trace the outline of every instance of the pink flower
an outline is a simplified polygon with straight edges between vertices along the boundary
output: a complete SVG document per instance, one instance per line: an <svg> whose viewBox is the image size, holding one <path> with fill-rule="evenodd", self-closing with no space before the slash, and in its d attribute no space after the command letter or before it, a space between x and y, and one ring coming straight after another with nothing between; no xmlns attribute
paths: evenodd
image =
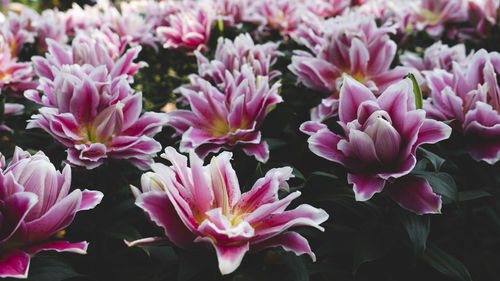
<svg viewBox="0 0 500 281"><path fill-rule="evenodd" d="M277 82L270 87L267 76L256 76L248 65L244 65L240 73L233 74L226 70L224 79L226 87L222 91L203 80L198 83L199 90L186 87L180 88L180 92L190 105L191 110L176 110L169 113L168 125L174 127L178 135L182 134L180 147L181 151L188 151L192 149L202 158L211 152L218 152L221 148L232 149L237 146L242 148L244 152L256 158L259 162L267 162L269 155L269 151L267 143L261 139L261 134L259 129L271 107L283 100L277 93L281 83Z"/></svg>
<svg viewBox="0 0 500 281"><path fill-rule="evenodd" d="M141 178L142 194L136 187L131 187L136 197L136 203L156 225L162 228L169 240L180 247L191 248L198 243L211 244L216 251L221 274L228 274L237 269L247 251L257 251L264 248L280 246L298 255L306 253L315 261L315 256L312 252L306 239L299 234L287 229L298 226L311 226L323 231L320 224L328 219L328 214L323 210L304 204L292 210L284 211L292 200L301 195L298 190L281 199L278 198L278 189L288 190L287 180L292 176L292 169L288 167L272 169L256 182L250 191L241 194L237 176L230 163L232 153L224 152L212 159L209 165L203 167L203 162L194 153L190 153L190 169L187 165L187 158L179 154L171 147L167 147L162 157L168 160L173 164L169 167L157 162L152 165L153 172L145 173ZM130 242L129 245L142 245L147 246L167 239L159 237L152 237Z"/></svg>
<svg viewBox="0 0 500 281"><path fill-rule="evenodd" d="M486 35L489 30L497 23L498 16L498 12L500 7L500 0L468 0L468 20L475 24L477 32L482 35Z"/></svg>
<svg viewBox="0 0 500 281"><path fill-rule="evenodd" d="M140 45L128 50L123 54L116 54L116 50L123 51L124 47L116 49L114 45L111 49L107 44L110 42L101 37L90 37L83 33L80 33L73 39L71 48L50 39L47 40L48 47L48 51L44 57L36 56L32 57L36 72L39 77L54 80L56 72L60 71L63 66L77 64L83 66L87 65L97 67L103 65L105 66L109 75L113 78L126 74L128 80L132 83L134 74L142 67L148 65L144 62L134 63L133 61L138 55L141 49Z"/></svg>
<svg viewBox="0 0 500 281"><path fill-rule="evenodd" d="M35 74L31 64L27 62L17 62L17 58L11 55L11 50L2 36L0 34L0 91L3 91L4 93L13 92L21 92L27 89L32 89L36 87L37 83L31 80Z"/></svg>
<svg viewBox="0 0 500 281"><path fill-rule="evenodd" d="M282 35L292 34L296 29L300 19L300 12L299 5L296 1L280 0L269 1L265 0L255 0L247 7L248 11L245 12L244 21L259 24L261 32L272 30L278 30Z"/></svg>
<svg viewBox="0 0 500 281"><path fill-rule="evenodd" d="M456 0L452 1L446 0L421 0L414 15L416 23L416 30L425 30L431 37L439 37L444 30L444 25L447 23L462 22L467 20L467 0Z"/></svg>
<svg viewBox="0 0 500 281"><path fill-rule="evenodd" d="M128 10L125 14L125 12L120 13L116 8L112 7L105 11L105 17L107 22L107 26L118 34L122 38L126 40L131 46L144 45L148 45L157 51L157 40L154 35L153 22L147 21L139 14L137 12Z"/></svg>
<svg viewBox="0 0 500 281"><path fill-rule="evenodd" d="M470 155L478 161L483 160L490 164L496 163L500 158L500 90L497 76L500 72L500 54L496 52L489 53L483 49L470 56L462 65L454 61L451 72L438 69L433 71L425 72L427 83L430 88L430 98L424 105L430 116L438 120L447 120L456 119L455 129L466 137Z"/></svg>
<svg viewBox="0 0 500 281"><path fill-rule="evenodd" d="M425 143L434 143L449 137L452 129L444 123L425 118L425 110L415 108L414 97L411 80L407 79L390 86L377 98L367 87L346 75L340 92L339 105L339 123L344 131L344 135L338 135L330 131L325 124L310 121L303 124L300 129L311 136L308 140L310 150L321 157L342 164L350 170L348 174L348 182L354 184L354 189L356 200L363 201L370 199L374 194L380 192L385 188L389 195L401 206L418 214L429 213L439 213L441 206L441 198L433 193L427 181L409 174L416 164L415 152L418 146Z"/></svg>
<svg viewBox="0 0 500 281"><path fill-rule="evenodd" d="M350 6L350 0L300 0L301 4L309 11L315 14L320 17L325 18L332 17L336 16L340 14Z"/></svg>
<svg viewBox="0 0 500 281"><path fill-rule="evenodd" d="M229 26L234 25L240 24L243 20L246 8L250 5L249 0L213 0L216 11L218 16L223 20L224 24Z"/></svg>
<svg viewBox="0 0 500 281"><path fill-rule="evenodd" d="M462 63L466 61L467 57L465 45L461 44L458 44L451 47L438 41L424 50L423 59L416 54L408 52L400 56L400 60L403 65L411 67L419 71L424 71L428 70L441 69L448 71L451 71L453 62Z"/></svg>
<svg viewBox="0 0 500 281"><path fill-rule="evenodd" d="M356 14L348 14L325 22L324 40L314 36L314 41L319 42L321 47L311 50L316 54L312 55L304 51L296 51L288 68L298 77L298 81L310 88L334 95L330 99L336 100L338 96L338 91L342 81L343 73L347 73L376 93L380 93L389 85L401 79L409 72L409 68L401 67L389 69L396 53L397 46L389 37L389 33L395 32L394 28L386 26L378 27L372 17L366 16L362 17ZM331 107L328 114L315 121L322 121L329 116L337 115L338 103L331 102Z"/></svg>
<svg viewBox="0 0 500 281"><path fill-rule="evenodd" d="M215 53L214 60L210 61L199 52L195 51L198 64L198 72L200 77L217 85L219 89L225 89L225 72L228 71L233 74L237 72L241 72L244 65L251 66L255 76L268 76L270 80L280 75L280 71L271 71L271 67L276 63L278 57L281 53L277 51L278 43L255 44L249 34L241 34L232 41L226 38L219 38ZM191 79L195 82L197 79Z"/></svg>
<svg viewBox="0 0 500 281"><path fill-rule="evenodd" d="M42 15L36 18L33 23L33 28L36 33L36 41L39 53L46 53L48 45L47 47L46 39L49 38L59 43L64 44L68 41L65 28L64 19L62 13L55 10L46 10L42 12Z"/></svg>
<svg viewBox="0 0 500 281"><path fill-rule="evenodd" d="M0 28L0 37L3 36L9 47L12 55L17 56L22 49L25 44L34 42L34 38L35 34L33 29L31 25L33 21L39 17L38 13L34 10L30 8L24 8L19 15L13 12L9 12L6 21Z"/></svg>
<svg viewBox="0 0 500 281"><path fill-rule="evenodd" d="M71 182L71 173L69 165L63 168L62 173L57 170L43 152L39 152L32 156L28 153L16 147L13 159L4 171L0 172L0 202L2 207L0 213L4 220L0 222L1 231L0 238L0 277L27 278L28 270L31 256L41 251L50 250L72 252L85 255L88 243L84 241L75 243L53 239L53 235L70 225L78 211L91 209L101 202L103 195L100 191L81 190L77 189L69 193ZM2 164L6 163L2 156Z"/></svg>
<svg viewBox="0 0 500 281"><path fill-rule="evenodd" d="M42 97L35 91L28 91L24 94L27 98L45 106L39 110L40 115L33 115L26 128L41 128L50 134L59 142L67 148L68 157L67 161L71 164L92 169L102 164L105 158L127 159L139 168L146 168L152 163L154 155L161 150L161 145L151 137L161 131L166 121L163 113L148 112L139 117L142 109L142 93L134 94L124 75L110 80L104 66L93 68L88 65L63 65L60 71L54 72L54 81L42 78L40 88L44 92Z"/></svg>
<svg viewBox="0 0 500 281"><path fill-rule="evenodd" d="M190 51L194 50L198 50L203 52L207 50L207 45L215 19L215 12L212 7L205 3L185 2L180 11L174 14L169 15L168 21L170 26L161 26L156 29L159 38L162 43L164 48L170 49L186 50Z"/></svg>

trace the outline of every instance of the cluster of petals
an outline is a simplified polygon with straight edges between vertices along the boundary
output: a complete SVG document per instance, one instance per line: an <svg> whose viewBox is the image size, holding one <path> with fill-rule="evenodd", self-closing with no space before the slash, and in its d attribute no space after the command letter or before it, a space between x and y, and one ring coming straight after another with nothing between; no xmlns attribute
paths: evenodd
<svg viewBox="0 0 500 281"><path fill-rule="evenodd" d="M199 3L189 1L180 2L180 10L168 16L168 26L161 26L156 29L158 37L164 48L190 51L197 50L204 52L207 48L207 44L210 37L211 31L216 18L215 8L210 5L207 5L203 2Z"/></svg>
<svg viewBox="0 0 500 281"><path fill-rule="evenodd" d="M455 129L467 138L469 154L476 160L483 160L491 164L496 163L500 158L500 92L498 76L500 72L500 55L497 51L489 53L483 49L469 55L463 63L453 61L450 71L439 69L425 72L427 84L430 89L430 98L424 104L429 116L438 120L450 120L455 119Z"/></svg>
<svg viewBox="0 0 500 281"><path fill-rule="evenodd" d="M338 91L342 81L344 73L348 74L365 85L375 93L379 93L392 83L403 78L409 72L407 67L399 67L389 69L397 50L396 43L389 38L389 34L395 32L394 26L386 26L378 27L374 18L369 16L361 17L351 13L324 22L324 31L321 35L311 30L309 39L313 40L308 46L318 45L321 47L312 49L313 54L305 51L296 51L288 68L298 77L298 81L308 87L332 95L313 111L313 117L318 115L317 121L321 121L337 114L338 104Z"/></svg>
<svg viewBox="0 0 500 281"><path fill-rule="evenodd" d="M14 92L21 92L25 90L35 88L37 84L32 79L35 73L30 62L18 62L16 56L12 55L12 51L4 37L0 33L0 89L3 93Z"/></svg>
<svg viewBox="0 0 500 281"><path fill-rule="evenodd" d="M78 211L91 209L100 203L103 196L102 192L76 189L70 192L71 178L71 171L68 165L60 173L43 153L39 152L32 156L16 146L12 160L6 168L0 172L0 219L0 273L0 277L26 278L28 274L30 257L41 251L50 250L72 252L82 254L86 253L88 243L84 241L75 243L55 239L54 235L70 225ZM3 156L1 160L2 168L5 163Z"/></svg>
<svg viewBox="0 0 500 281"><path fill-rule="evenodd" d="M414 14L415 20L415 28L418 30L425 30L430 35L434 37L439 37L443 32L446 23L463 22L467 19L467 12L468 0L456 0L452 1L444 0L420 0L416 7L417 10Z"/></svg>
<svg viewBox="0 0 500 281"><path fill-rule="evenodd" d="M409 79L405 79L388 87L378 98L366 86L351 78L346 76L340 91L339 104L339 123L343 130L343 134L337 134L330 131L326 125L318 122L309 121L301 125L301 131L310 135L308 141L310 150L317 155L326 159L342 164L349 170L348 177L348 182L354 184L354 189L356 200L363 201L370 199L374 194L385 190L391 198L401 206L418 214L431 213L440 213L441 201L439 196L434 193L426 180L409 174L416 165L415 153L418 146L427 143L435 143L449 137L452 129L447 125L441 122L426 118L426 112L422 109L415 109L415 103L412 83Z"/></svg>
<svg viewBox="0 0 500 281"><path fill-rule="evenodd" d="M188 167L187 158L171 147L167 147L162 157L171 162L171 167L157 162L151 166L152 172L145 173L141 179L142 193L138 188L132 187L138 205L157 226L161 227L167 238L161 237L144 238L133 242L126 242L130 245L148 246L164 243L167 239L180 247L189 249L201 244L211 244L217 253L219 268L222 274L228 274L237 269L247 251L257 251L264 248L280 246L299 255L308 254L314 261L315 257L306 239L298 233L287 230L297 226L311 226L323 231L320 224L328 219L328 214L323 210L304 204L292 210L285 210L291 202L301 194L298 190L281 199L277 198L279 189L288 190L287 180L293 175L290 167L277 168L269 170L264 177L257 180L252 189L245 193L241 193L237 176L230 163L232 153L224 152L213 158L206 167L194 152L190 153L190 167Z"/></svg>
<svg viewBox="0 0 500 281"><path fill-rule="evenodd" d="M262 140L259 129L268 113L274 105L282 101L281 96L277 93L281 83L277 82L270 86L268 76L256 76L250 66L245 64L240 71L233 73L226 70L224 77L224 88L220 89L205 80L200 80L195 88L181 87L179 90L185 100L189 102L190 110L176 110L168 113L168 125L174 127L177 135L183 134L180 145L180 151L187 151L193 149L202 158L211 152L216 152L223 148L229 150L240 146L246 154L253 156L260 162L267 162L269 155L269 149L266 142Z"/></svg>
<svg viewBox="0 0 500 281"><path fill-rule="evenodd" d="M44 106L38 110L40 114L32 116L27 128L41 128L53 136L56 140L67 148L68 156L67 160L71 165L84 166L89 170L102 164L105 158L126 159L140 168L146 168L152 163L154 154L161 150L161 145L151 137L161 131L166 119L163 113L146 112L140 117L142 106L142 93L134 93L124 75L113 78L109 75L105 66L93 67L87 64L82 66L75 64L71 65L63 65L60 70L53 69L53 79L41 78L39 88L43 93L42 97L34 90L25 92L26 97Z"/></svg>
<svg viewBox="0 0 500 281"><path fill-rule="evenodd" d="M36 73L41 78L45 78L49 80L54 80L55 76L55 72L59 72L64 65L70 65L77 64L83 66L87 65L93 67L105 66L109 75L113 78L124 75L131 81L133 81L133 75L142 67L148 65L143 62L133 63L142 48L139 46L131 48L124 52L124 47L121 45L115 48L110 48L106 36L100 37L95 36L91 37L81 32L77 37L74 38L71 47L57 42L50 39L47 40L48 50L44 57L36 56L32 57Z"/></svg>
<svg viewBox="0 0 500 281"><path fill-rule="evenodd" d="M226 88L225 79L226 71L235 74L242 71L242 67L245 65L251 66L253 71L256 76L268 76L270 80L280 75L279 71L270 69L276 62L280 53L278 50L278 43L270 42L263 44L255 44L250 35L246 33L238 35L233 41L226 38L219 38L213 61L209 60L199 52L195 52L198 66L198 74L191 77L192 84L196 84L200 77L214 84L221 89Z"/></svg>

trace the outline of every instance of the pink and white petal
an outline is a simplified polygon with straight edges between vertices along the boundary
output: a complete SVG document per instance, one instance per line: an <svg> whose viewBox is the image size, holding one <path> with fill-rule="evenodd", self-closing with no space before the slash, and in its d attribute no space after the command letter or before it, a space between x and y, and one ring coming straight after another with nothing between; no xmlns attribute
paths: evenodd
<svg viewBox="0 0 500 281"><path fill-rule="evenodd" d="M294 253L298 256L304 254L308 254L311 258L314 263L316 260L316 256L312 251L307 240L299 234L295 232L289 231L258 243L250 246L251 251L259 251L266 248L275 247L282 247L286 251L290 251Z"/></svg>
<svg viewBox="0 0 500 281"><path fill-rule="evenodd" d="M398 132L403 132L404 127L406 122L405 117L409 110L415 109L414 99L413 88L412 82L408 79L403 80L390 86L381 94L377 100L381 108L386 111L390 115L393 125Z"/></svg>
<svg viewBox="0 0 500 281"><path fill-rule="evenodd" d="M428 143L432 144L448 138L451 136L452 128L446 124L442 122L429 119L425 119L423 123L418 132L418 136L417 140L413 146L415 150L419 145L423 144Z"/></svg>
<svg viewBox="0 0 500 281"><path fill-rule="evenodd" d="M302 132L309 135L313 135L323 129L326 129L327 127L325 124L314 121L308 121L303 123L302 123L299 129Z"/></svg>
<svg viewBox="0 0 500 281"><path fill-rule="evenodd" d="M175 244L183 248L187 248L191 246L195 236L188 229L180 217L178 213L172 204L167 193L161 192L149 192L140 195L136 200L136 205L140 207L148 216L153 222L164 230L166 236Z"/></svg>
<svg viewBox="0 0 500 281"><path fill-rule="evenodd" d="M248 223L252 225L257 223L273 214L280 213L284 211L292 201L300 196L300 191L295 191L284 198L278 201L268 203L260 206L248 215L245 219Z"/></svg>
<svg viewBox="0 0 500 281"><path fill-rule="evenodd" d="M66 241L50 241L44 243L28 247L23 249L27 253L31 255L35 255L37 253L41 251L46 251L53 250L59 252L70 252L80 254L87 254L88 243L84 241L75 243L73 243Z"/></svg>
<svg viewBox="0 0 500 281"><path fill-rule="evenodd" d="M435 194L427 181L423 178L411 175L407 175L398 179L387 185L386 189L390 197L402 207L419 215L426 214L441 213L441 197Z"/></svg>
<svg viewBox="0 0 500 281"><path fill-rule="evenodd" d="M338 143L342 138L330 131L325 126L325 128L312 135L308 140L309 145L309 149L315 154L328 160L343 164L346 160L343 152L338 149Z"/></svg>
<svg viewBox="0 0 500 281"><path fill-rule="evenodd" d="M86 189L82 191L82 199L79 210L77 211L88 210L92 209L95 207L101 202L104 196L103 192L97 191L93 191Z"/></svg>
<svg viewBox="0 0 500 281"><path fill-rule="evenodd" d="M241 195L240 199L237 203L234 208L238 210L241 213L252 213L256 209L261 206L265 204L274 202L278 200L278 196L277 193L282 183L289 179L292 175L292 168L288 167L284 167L282 168L276 168L269 170L266 174L264 178L261 178L256 181L251 190Z"/></svg>
<svg viewBox="0 0 500 281"><path fill-rule="evenodd" d="M0 256L0 277L4 278L9 277L17 278L26 279L28 275L28 271L30 263L30 256L26 253L20 250L16 249L10 249L5 253Z"/></svg>
<svg viewBox="0 0 500 281"><path fill-rule="evenodd" d="M29 192L18 192L9 196L5 199L3 199L2 214L3 218L2 219L0 233L0 245L9 239L16 231L18 229L32 207L36 205L38 201L38 197L36 194ZM6 180L14 185L15 180L11 173L6 176L10 179L2 179L3 186L5 184ZM1 193L9 192L9 190L3 190Z"/></svg>
<svg viewBox="0 0 500 281"><path fill-rule="evenodd" d="M262 163L266 163L268 161L269 157L269 148L267 143L268 142L262 141L256 144L247 144L242 147L243 151L249 156L254 156L256 160Z"/></svg>
<svg viewBox="0 0 500 281"><path fill-rule="evenodd" d="M325 221L330 217L323 209L317 208L307 204L301 204L297 208L273 215L266 219L258 223L253 225L255 232L255 238L251 240L256 243L263 241L271 237L273 237L290 228L301 226L310 226L324 232L324 228L319 225Z"/></svg>
<svg viewBox="0 0 500 281"><path fill-rule="evenodd" d="M366 101L376 101L374 94L365 86L348 75L344 75L343 79L343 83L339 95L339 109L338 109L340 121L346 124L356 119L358 110L360 104Z"/></svg>
<svg viewBox="0 0 500 281"><path fill-rule="evenodd" d="M203 166L203 160L200 159L192 149L189 153L190 164L192 180L192 184L184 183L185 187L189 188L195 202L193 202L197 208L201 213L204 213L213 207L215 197L211 179L210 174L207 168ZM239 191L238 183L236 181L236 185ZM229 154L229 158L231 158L231 154Z"/></svg>
<svg viewBox="0 0 500 281"><path fill-rule="evenodd" d="M241 192L239 184L237 175L230 162L232 158L232 153L228 152L223 152L216 157L216 164L222 178L227 191L228 201L231 208L239 201L241 196Z"/></svg>
<svg viewBox="0 0 500 281"><path fill-rule="evenodd" d="M356 201L365 201L370 199L374 194L383 191L386 180L379 178L375 175L355 174L348 173L348 183L353 184L353 188L355 195Z"/></svg>
<svg viewBox="0 0 500 281"><path fill-rule="evenodd" d="M207 242L211 243L214 247L216 251L219 267L219 269L222 275L230 274L236 270L240 265L245 254L249 249L249 243L247 242L242 244L230 245L222 245L216 244L213 240L208 237L197 237L195 242Z"/></svg>
<svg viewBox="0 0 500 281"><path fill-rule="evenodd" d="M26 235L27 240L34 242L35 241L41 241L47 239L58 231L67 227L73 220L80 206L82 195L81 190L75 190L69 194L62 200L58 202L47 212L39 218L25 223L24 233L22 234Z"/></svg>

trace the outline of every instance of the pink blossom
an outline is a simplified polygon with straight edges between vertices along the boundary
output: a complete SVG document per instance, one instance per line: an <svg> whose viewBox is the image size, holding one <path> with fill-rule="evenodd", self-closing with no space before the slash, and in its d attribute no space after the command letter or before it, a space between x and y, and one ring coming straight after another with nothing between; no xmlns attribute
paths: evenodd
<svg viewBox="0 0 500 281"><path fill-rule="evenodd" d="M69 193L71 182L71 173L69 165L63 168L62 173L56 170L54 166L41 151L32 156L16 146L12 161L5 170L0 172L0 187L1 217L5 219L0 223L2 230L0 237L0 277L27 278L28 272L30 257L41 251L51 250L85 254L88 245L86 241L74 243L54 239L53 235L70 225L78 211L91 209L101 202L103 195L100 191L81 190L77 189ZM6 163L2 156L2 166Z"/></svg>
<svg viewBox="0 0 500 281"><path fill-rule="evenodd" d="M27 89L32 89L36 87L37 83L31 80L35 74L32 67L31 63L25 62L17 62L17 58L11 55L11 50L2 36L0 34L0 91L3 91L4 93L13 92L21 92Z"/></svg>
<svg viewBox="0 0 500 281"><path fill-rule="evenodd" d="M319 42L319 48L312 49L314 55L304 51L296 51L288 68L298 77L298 81L310 88L331 94L333 100L338 99L338 91L342 81L343 73L347 73L376 93L380 93L389 85L402 78L409 72L409 68L403 67L389 68L396 53L397 46L389 37L389 33L395 32L394 27L388 26L377 27L373 17L367 16L361 17L355 14L348 14L325 22L325 30L322 35L310 33L313 40L307 46L314 46L314 41ZM337 103L329 102L332 106L327 115L332 116L337 114ZM321 117L319 121L326 119L326 115Z"/></svg>
<svg viewBox="0 0 500 281"><path fill-rule="evenodd" d="M499 9L500 7L500 0L468 0L468 20L473 23L476 27L477 32L482 35L486 35L489 30L497 23Z"/></svg>
<svg viewBox="0 0 500 281"><path fill-rule="evenodd" d="M424 50L423 59L416 54L408 52L400 56L400 60L403 65L411 67L419 71L424 71L428 70L441 69L448 71L451 71L453 62L464 63L467 58L466 49L464 44L458 44L451 47L438 41Z"/></svg>
<svg viewBox="0 0 500 281"><path fill-rule="evenodd" d="M46 10L42 12L42 15L36 18L33 23L33 28L36 34L36 41L38 49L40 53L46 53L48 45L47 47L46 39L49 38L57 42L65 45L68 40L66 33L64 21L62 13L56 10Z"/></svg>
<svg viewBox="0 0 500 281"><path fill-rule="evenodd" d="M233 74L237 72L241 72L243 66L247 65L251 66L253 71L256 76L268 76L270 80L280 75L280 71L271 71L271 67L276 63L278 57L281 53L277 51L278 47L278 43L269 42L264 44L255 44L249 34L241 34L232 41L226 38L219 38L213 61L210 61L199 52L195 51L197 59L199 76L204 79L215 83L221 89L225 89L225 72L228 71Z"/></svg>
<svg viewBox="0 0 500 281"><path fill-rule="evenodd" d="M478 161L483 160L490 164L496 163L500 158L500 94L499 81L497 77L500 72L500 54L496 52L489 53L483 49L470 56L462 65L454 61L450 72L441 69L425 72L427 83L430 88L430 98L424 105L430 116L438 120L447 120L456 119L455 129L466 137L470 155Z"/></svg>
<svg viewBox="0 0 500 281"><path fill-rule="evenodd" d="M22 49L25 44L34 42L34 38L35 34L32 25L33 21L39 17L37 12L30 8L24 8L19 15L13 12L9 12L5 22L0 28L0 36L3 36L9 47L13 56L17 56Z"/></svg>
<svg viewBox="0 0 500 281"><path fill-rule="evenodd" d="M456 0L452 1L446 0L421 0L414 15L416 23L416 30L425 30L431 37L438 37L443 33L445 24L466 21L467 17L467 0Z"/></svg>
<svg viewBox="0 0 500 281"><path fill-rule="evenodd" d="M147 168L155 154L161 149L161 145L151 137L160 132L166 120L163 113L148 112L139 117L142 109L142 93L134 94L124 75L111 80L104 66L93 68L88 65L63 65L61 69L55 72L53 80L41 78L39 88L43 93L42 97L35 91L28 91L24 94L27 98L45 106L39 110L40 114L32 116L26 128L41 128L50 134L60 143L67 148L68 157L67 161L71 164L92 169L102 164L105 158L126 159L140 168Z"/></svg>
<svg viewBox="0 0 500 281"><path fill-rule="evenodd" d="M336 16L340 14L350 6L350 0L301 0L300 2L308 11L313 13L320 17L325 18Z"/></svg>
<svg viewBox="0 0 500 281"><path fill-rule="evenodd" d="M292 34L296 29L300 19L300 14L299 3L295 1L281 0L270 1L264 0L255 0L247 7L248 11L245 12L244 21L251 22L259 25L261 32L272 30L278 30L282 35Z"/></svg>
<svg viewBox="0 0 500 281"><path fill-rule="evenodd" d="M97 67L103 65L106 67L107 71L112 78L122 75L126 75L128 80L132 83L134 74L142 67L148 65L144 62L134 63L133 61L138 55L141 49L140 45L128 50L123 54L118 52L123 52L123 46L109 45L112 41L106 40L106 34L102 37L91 37L83 33L79 33L72 41L72 46L70 47L50 39L47 40L48 47L48 51L44 57L36 56L32 57L36 72L38 76L53 80L55 76L54 71L59 71L65 65L79 64L83 66L87 65Z"/></svg>
<svg viewBox="0 0 500 281"><path fill-rule="evenodd" d="M243 21L246 9L250 4L250 0L213 0L214 4L218 17L223 20L224 24L229 26L232 25L236 25L242 23Z"/></svg>
<svg viewBox="0 0 500 281"><path fill-rule="evenodd" d="M261 162L267 162L269 155L269 151L267 143L261 139L261 134L259 129L271 107L283 100L278 94L279 82L269 85L269 80L267 76L255 76L251 67L243 65L241 72L233 74L226 70L224 79L225 87L222 91L203 80L199 81L196 88L182 87L179 91L190 104L191 110L176 110L169 113L168 124L176 129L176 134L182 135L180 147L181 151L195 150L198 155L203 158L210 152L216 152L222 149L232 149L236 147L241 147L245 153L254 157Z"/></svg>
<svg viewBox="0 0 500 281"><path fill-rule="evenodd" d="M146 21L141 15L134 11L130 11L120 13L116 8L113 7L106 10L103 16L106 19L107 25L110 29L116 32L120 37L124 39L132 46L143 45L148 45L157 51L157 40L154 35L154 22Z"/></svg>
<svg viewBox="0 0 500 281"><path fill-rule="evenodd" d="M292 169L288 167L271 169L255 183L250 191L241 194L237 176L230 163L232 153L224 152L213 158L208 166L203 166L203 162L194 153L190 153L190 167L187 166L187 158L179 154L171 147L167 147L162 157L170 161L172 166L156 163L151 166L153 171L143 175L141 180L142 192L133 186L132 189L136 197L136 204L147 214L150 219L164 231L166 238L160 237L147 238L126 243L130 245L148 246L169 240L180 247L189 248L195 247L198 243L211 244L216 251L220 272L227 275L237 269L247 251L256 251L266 248L279 246L298 255L306 253L315 261L315 256L304 237L287 229L298 226L311 226L323 231L320 224L328 219L328 214L323 210L304 204L294 209L285 211L292 200L301 195L298 190L281 199L278 198L278 189L288 190L287 180L292 176Z"/></svg>
<svg viewBox="0 0 500 281"><path fill-rule="evenodd" d="M441 200L439 196L434 194L426 180L409 174L416 164L415 152L418 146L425 143L434 143L449 137L452 129L444 123L425 118L425 110L415 108L413 89L411 81L406 79L390 86L377 98L367 87L350 77L346 76L340 91L339 106L339 124L343 127L344 135L339 135L331 132L326 125L312 121L302 124L301 130L310 135L308 141L310 150L317 155L326 159L342 164L350 170L348 174L348 182L354 184L354 189L356 200L363 201L370 199L373 195L385 189L392 198L401 206L418 214L440 212Z"/></svg>
<svg viewBox="0 0 500 281"><path fill-rule="evenodd" d="M169 26L161 26L156 29L159 38L162 43L164 48L170 49L187 50L198 50L203 52L207 50L207 45L215 19L215 12L212 7L205 3L185 2L180 11L174 14L169 15L168 20Z"/></svg>

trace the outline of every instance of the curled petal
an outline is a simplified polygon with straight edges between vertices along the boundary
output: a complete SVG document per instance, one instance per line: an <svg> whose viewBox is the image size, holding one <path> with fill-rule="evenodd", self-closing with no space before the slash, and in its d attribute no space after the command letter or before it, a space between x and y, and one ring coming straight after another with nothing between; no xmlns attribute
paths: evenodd
<svg viewBox="0 0 500 281"><path fill-rule="evenodd" d="M419 215L425 214L440 213L441 211L441 197L435 194L427 181L423 178L411 175L408 175L397 179L393 182L387 185L387 191L390 197L402 207L411 211Z"/></svg>

